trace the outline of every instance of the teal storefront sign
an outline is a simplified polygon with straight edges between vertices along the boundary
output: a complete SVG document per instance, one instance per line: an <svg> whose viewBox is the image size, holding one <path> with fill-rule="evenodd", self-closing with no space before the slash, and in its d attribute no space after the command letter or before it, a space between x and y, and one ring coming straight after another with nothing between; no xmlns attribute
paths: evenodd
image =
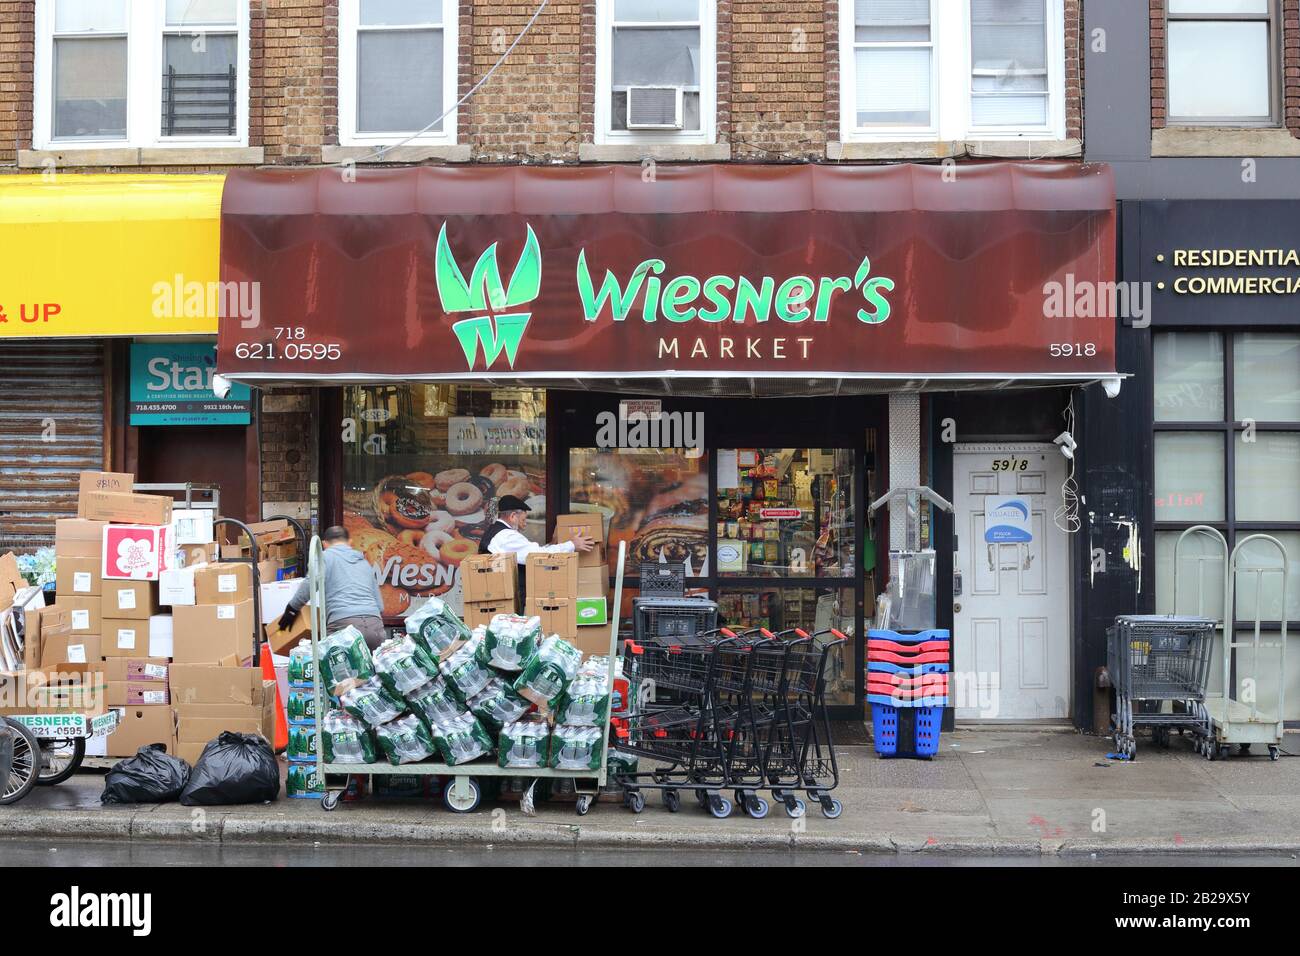
<svg viewBox="0 0 1300 956"><path fill-rule="evenodd" d="M129 420L131 425L248 425L251 417L251 394L249 386L233 383L228 395L218 399L211 385L216 368L216 348L214 344L186 342L182 343L135 343L131 345L130 366Z"/></svg>

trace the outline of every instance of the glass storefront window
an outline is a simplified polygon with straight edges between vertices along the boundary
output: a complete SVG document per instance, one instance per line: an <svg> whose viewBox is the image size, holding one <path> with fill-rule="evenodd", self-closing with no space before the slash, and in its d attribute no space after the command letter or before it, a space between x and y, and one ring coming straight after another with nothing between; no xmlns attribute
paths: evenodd
<svg viewBox="0 0 1300 956"><path fill-rule="evenodd" d="M611 573L615 571L619 541L628 542L626 575L637 576L641 562L685 563L689 576L709 576L707 456L682 449L628 449L572 448L569 455L571 512L599 512L604 518Z"/></svg>
<svg viewBox="0 0 1300 956"><path fill-rule="evenodd" d="M1237 441L1235 463L1235 505L1237 519L1243 521L1300 521L1300 432L1255 432L1249 442L1242 434Z"/></svg>
<svg viewBox="0 0 1300 956"><path fill-rule="evenodd" d="M1234 411L1236 420L1252 419L1259 422L1300 422L1300 334L1243 333L1234 337Z"/></svg>
<svg viewBox="0 0 1300 956"><path fill-rule="evenodd" d="M1281 556L1270 542L1258 539L1246 543L1238 554L1238 575L1235 587L1236 616L1238 621L1253 621L1258 611L1261 621L1280 621L1282 605L1282 575L1276 571L1257 574L1250 569L1278 569L1281 564ZM1288 621L1300 620L1300 532L1264 531L1278 540L1286 551L1290 562L1287 583L1286 609Z"/></svg>
<svg viewBox="0 0 1300 956"><path fill-rule="evenodd" d="M854 705L856 662L854 650L855 605L853 588L834 589L803 587L750 588L721 586L718 599L720 623L735 631L763 626L774 633L798 627L811 634L833 628L851 638L827 662L826 701L832 705Z"/></svg>
<svg viewBox="0 0 1300 956"><path fill-rule="evenodd" d="M1222 618L1224 569L1223 550L1217 541L1201 533L1193 533L1184 540L1179 554L1180 562L1176 613ZM1156 560L1156 613L1165 614L1175 613L1174 600L1174 550L1181 531L1162 531L1155 534Z"/></svg>
<svg viewBox="0 0 1300 956"><path fill-rule="evenodd" d="M1211 332L1175 332L1156 336L1153 342L1153 357L1155 373L1155 417L1158 422L1198 422L1221 421L1224 416L1224 349L1222 335Z"/></svg>
<svg viewBox="0 0 1300 956"><path fill-rule="evenodd" d="M1223 520L1225 516L1224 442L1222 434L1193 432L1160 432L1155 437L1155 489L1156 521Z"/></svg>
<svg viewBox="0 0 1300 956"><path fill-rule="evenodd" d="M841 449L720 449L717 454L717 573L724 577L851 577L854 572L854 452Z"/></svg>
<svg viewBox="0 0 1300 956"><path fill-rule="evenodd" d="M532 509L526 535L539 542L545 542L545 391L452 385L393 385L345 388L343 521L352 533L353 546L364 552L380 577L385 614L401 615L430 595L443 595L457 610L461 606L458 567L461 559L477 552L478 541L495 516L497 498L510 493L526 500Z"/></svg>

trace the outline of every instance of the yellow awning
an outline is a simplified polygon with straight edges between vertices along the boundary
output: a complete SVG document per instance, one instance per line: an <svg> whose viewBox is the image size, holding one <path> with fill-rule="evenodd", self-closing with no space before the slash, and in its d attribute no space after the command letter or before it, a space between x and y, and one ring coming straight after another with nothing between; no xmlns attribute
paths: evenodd
<svg viewBox="0 0 1300 956"><path fill-rule="evenodd" d="M221 297L207 294L218 280L222 175L0 175L0 337L143 336L217 332L217 315L209 314L208 303Z"/></svg>

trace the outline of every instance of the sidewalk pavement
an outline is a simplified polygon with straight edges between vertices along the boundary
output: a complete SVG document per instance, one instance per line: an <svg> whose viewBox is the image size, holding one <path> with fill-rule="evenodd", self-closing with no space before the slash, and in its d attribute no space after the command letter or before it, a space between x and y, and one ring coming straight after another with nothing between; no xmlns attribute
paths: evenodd
<svg viewBox="0 0 1300 956"><path fill-rule="evenodd" d="M317 801L281 798L276 804L196 810L179 806L101 807L102 774L84 772L58 787L40 788L19 804L0 808L0 839L219 841L225 843L450 844L719 849L779 848L968 854L1271 853L1300 853L1300 764L1256 755L1210 762L1192 752L1189 742L1176 737L1167 751L1140 740L1137 762L1107 761L1108 740L1070 732L980 728L944 734L941 753L931 761L881 760L866 746L840 747L842 817L827 821L813 804L805 820L792 822L778 806L761 822L735 813L727 820L714 820L688 796L679 813L672 814L650 793L644 813L636 816L618 801L597 803L585 817L577 816L571 804L539 804L537 816L524 816L514 804L485 805L472 815L451 814L438 800L364 800L324 812ZM1300 755L1300 737L1291 736L1285 749Z"/></svg>

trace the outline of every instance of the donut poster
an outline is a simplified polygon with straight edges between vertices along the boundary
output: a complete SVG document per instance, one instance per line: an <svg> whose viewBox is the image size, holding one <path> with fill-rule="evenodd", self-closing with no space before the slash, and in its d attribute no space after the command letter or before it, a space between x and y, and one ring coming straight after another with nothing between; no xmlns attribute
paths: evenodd
<svg viewBox="0 0 1300 956"><path fill-rule="evenodd" d="M425 415L426 411L439 411L442 403L479 403L494 394L500 406L502 390L419 385L398 387L395 410L376 408L379 392L369 389L350 389L361 431L344 455L344 523L351 534L353 547L365 554L379 582L385 617L402 616L429 596L439 596L461 610L459 566L463 559L476 553L481 537L496 517L496 501L507 493L526 500L532 510L525 534L543 543L546 517L544 425L530 415ZM525 403L532 394L521 390Z"/></svg>

